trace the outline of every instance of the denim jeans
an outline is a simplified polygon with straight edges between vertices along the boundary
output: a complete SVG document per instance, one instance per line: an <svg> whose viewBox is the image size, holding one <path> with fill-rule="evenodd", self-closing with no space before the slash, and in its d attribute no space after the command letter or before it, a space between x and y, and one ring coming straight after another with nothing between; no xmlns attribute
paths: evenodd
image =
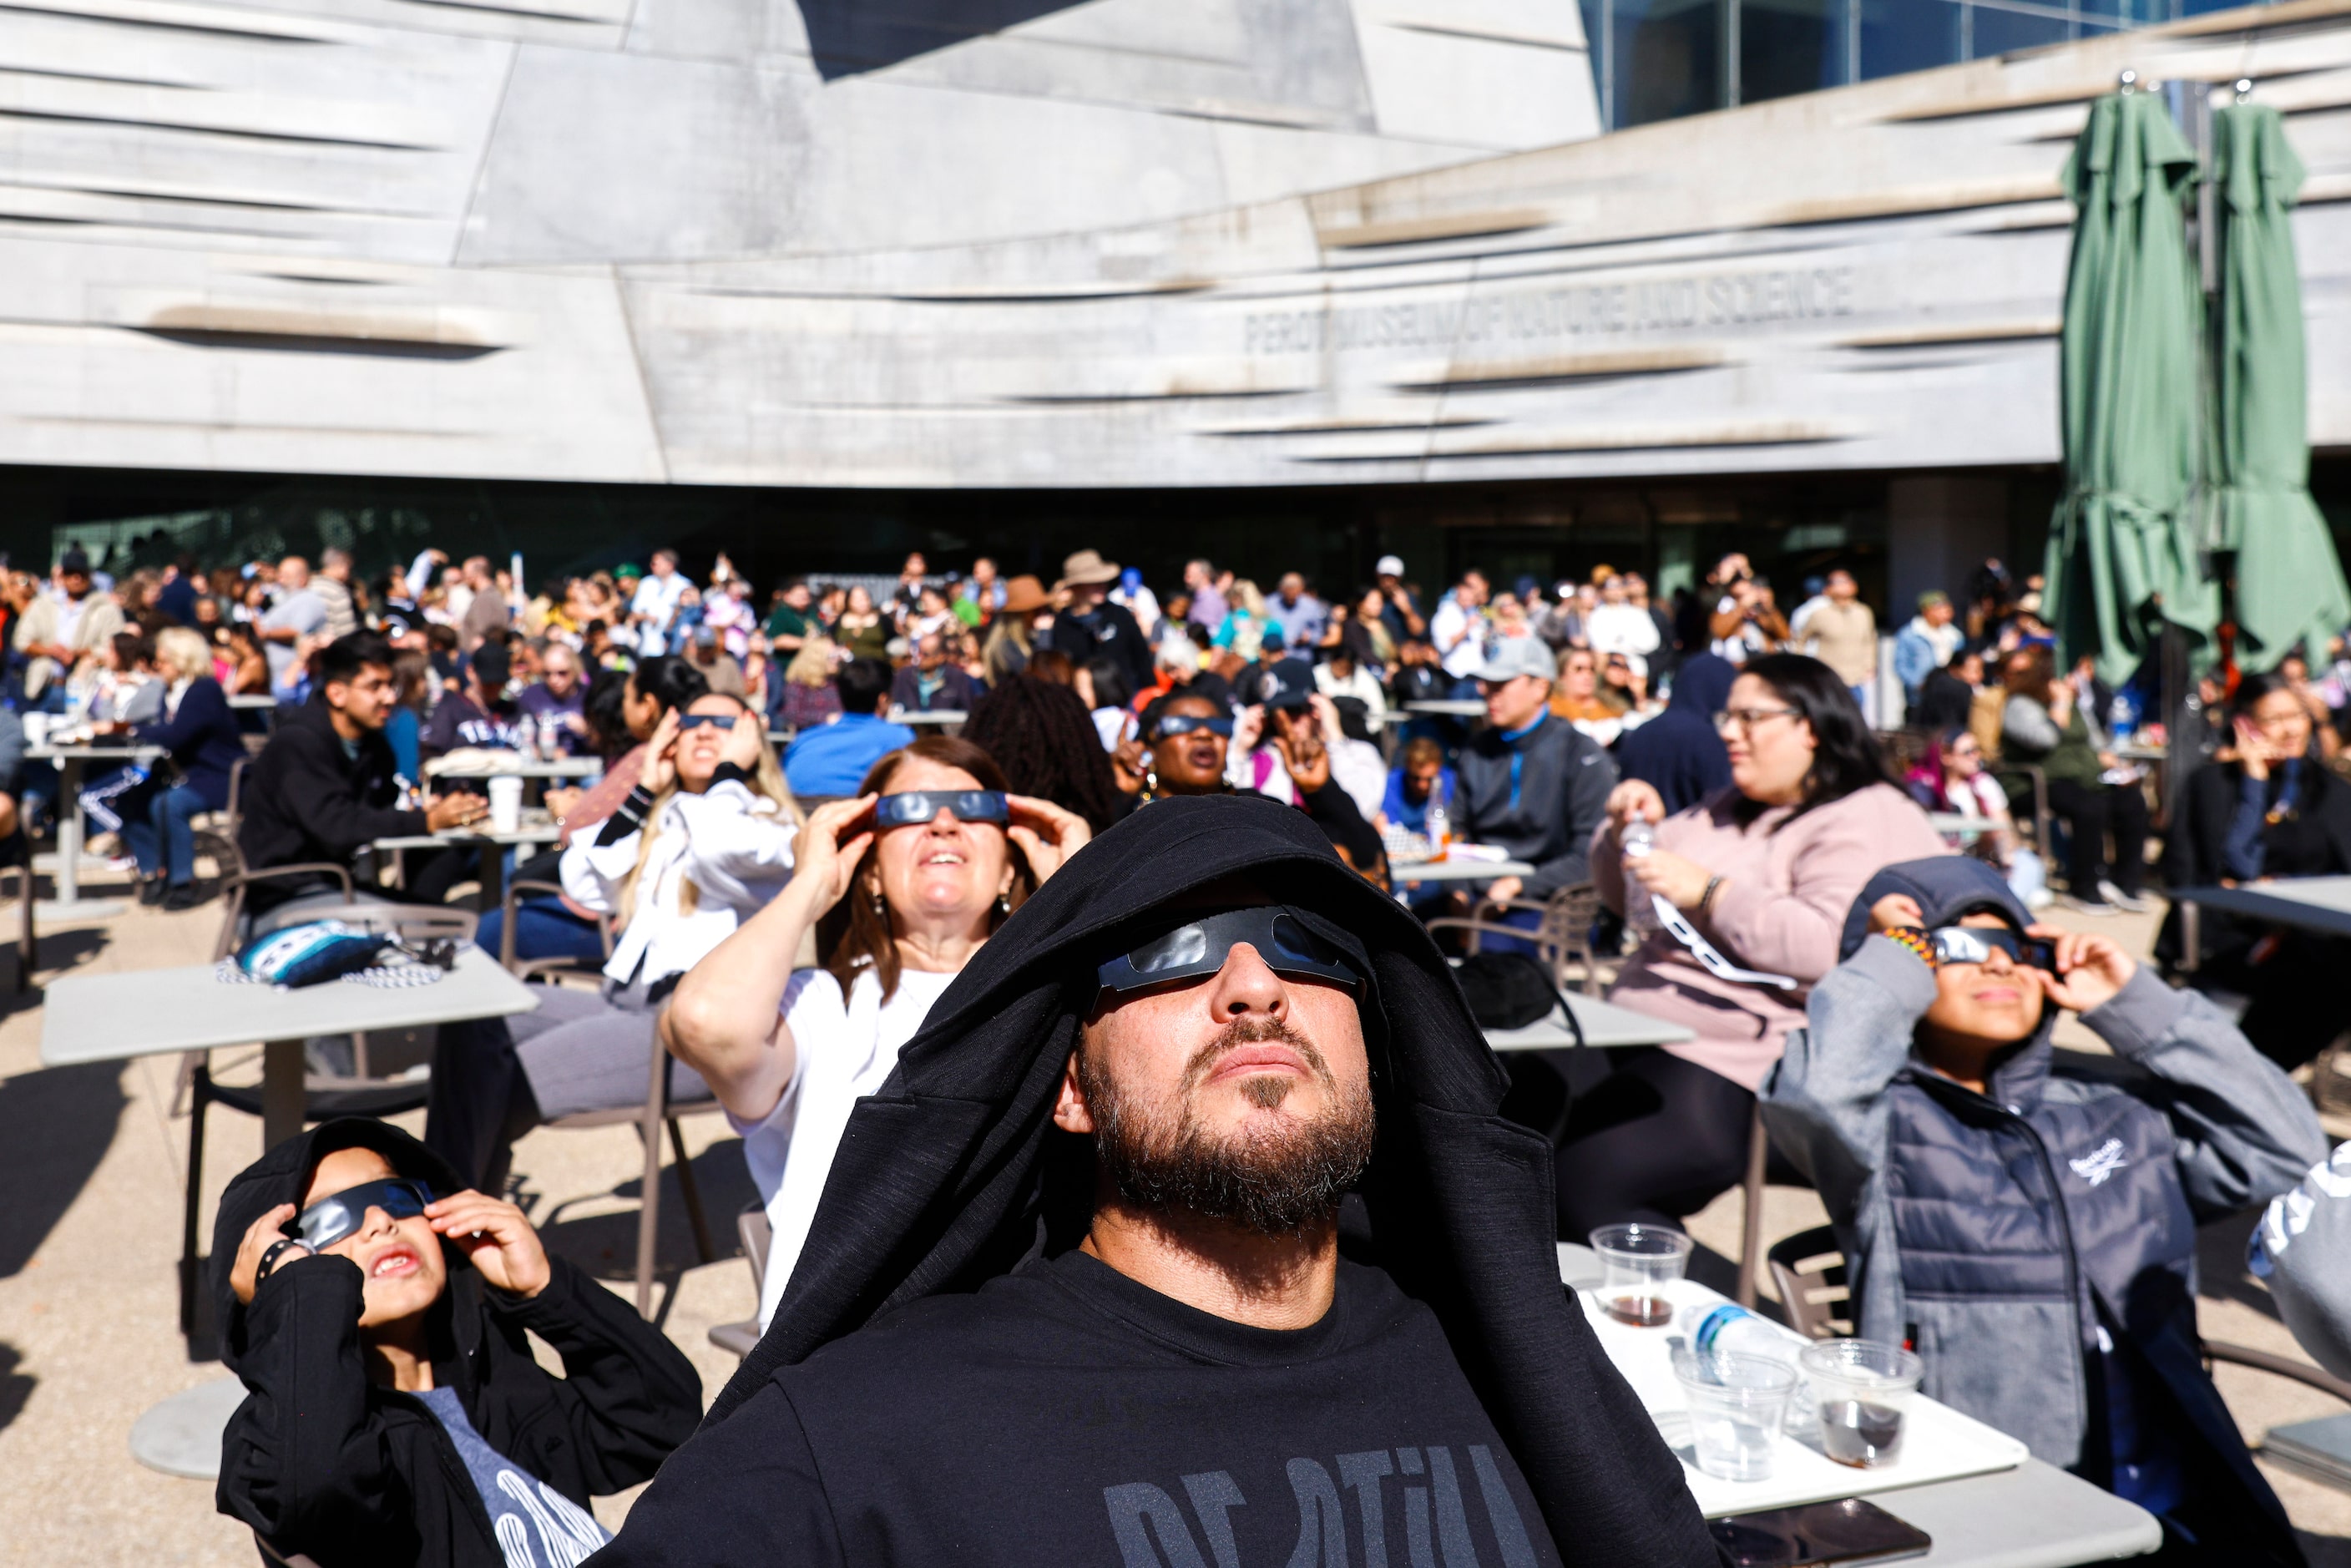
<svg viewBox="0 0 2351 1568"><path fill-rule="evenodd" d="M160 869L165 869L168 886L178 887L193 880L193 836L191 820L209 809L199 791L186 784L165 789L155 789L120 802L124 808L123 839L129 843L141 876L152 876Z"/></svg>

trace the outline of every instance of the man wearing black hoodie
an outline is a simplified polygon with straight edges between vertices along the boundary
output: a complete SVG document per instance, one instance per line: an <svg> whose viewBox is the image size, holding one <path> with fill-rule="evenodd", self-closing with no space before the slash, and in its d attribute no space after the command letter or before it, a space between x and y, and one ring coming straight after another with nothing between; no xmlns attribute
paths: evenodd
<svg viewBox="0 0 2351 1568"><path fill-rule="evenodd" d="M1193 1564L1413 1563L1692 1564L1719 1561L1679 1467L1558 1279L1546 1141L1498 1114L1505 1081L1437 950L1406 912L1343 867L1304 815L1259 798L1171 798L1117 824L1034 894L957 975L879 1093L857 1103L780 1308L698 1436L670 1461L603 1560L618 1564L918 1563ZM1359 1191L1342 1258L1341 1194Z"/></svg>
<svg viewBox="0 0 2351 1568"><path fill-rule="evenodd" d="M375 839L423 833L467 824L487 813L485 799L454 792L418 810L400 805L408 783L401 779L382 728L398 699L390 646L373 633L359 632L337 640L319 652L316 695L299 707L282 711L269 743L246 771L240 796L239 846L254 870L329 862L348 866ZM247 889L246 907L256 914L296 898L325 893L336 885L323 873L258 879ZM428 890L413 882L411 891L423 900Z"/></svg>
<svg viewBox="0 0 2351 1568"><path fill-rule="evenodd" d="M683 1354L611 1293L543 1248L518 1208L461 1186L455 1173L415 1139L384 1123L355 1118L330 1122L276 1147L232 1181L222 1201L211 1260L225 1361L249 1390L224 1433L216 1503L283 1555L301 1553L338 1568L571 1568L605 1539L586 1504L645 1479L692 1430L700 1407L700 1381ZM538 1365L525 1331L554 1349L565 1370L559 1379Z"/></svg>

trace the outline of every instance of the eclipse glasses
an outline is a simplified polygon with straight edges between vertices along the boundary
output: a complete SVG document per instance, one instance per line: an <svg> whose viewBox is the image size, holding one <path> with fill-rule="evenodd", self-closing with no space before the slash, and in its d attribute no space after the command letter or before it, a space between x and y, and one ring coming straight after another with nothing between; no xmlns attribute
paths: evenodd
<svg viewBox="0 0 2351 1568"><path fill-rule="evenodd" d="M1951 926L1934 929L1927 934L1938 964L1982 964L1995 948L2006 954L2014 964L2055 972L2055 946L2052 941L2026 936L2008 928Z"/></svg>
<svg viewBox="0 0 2351 1568"><path fill-rule="evenodd" d="M959 822L991 822L1000 826L1008 825L1011 815L1008 793L995 790L915 790L880 795L874 807L876 831L932 822L942 810L951 810Z"/></svg>
<svg viewBox="0 0 2351 1568"><path fill-rule="evenodd" d="M1163 740L1185 734L1204 730L1229 738L1235 727L1231 718L1188 715L1165 715L1157 722L1154 730L1155 740Z"/></svg>
<svg viewBox="0 0 2351 1568"><path fill-rule="evenodd" d="M1270 969L1286 977L1322 980L1347 987L1360 997L1368 979L1343 950L1314 933L1295 913L1283 906L1255 906L1203 917L1173 929L1098 966L1097 976L1102 991L1123 995L1176 981L1212 976L1221 969L1232 946L1249 943Z"/></svg>
<svg viewBox="0 0 2351 1568"><path fill-rule="evenodd" d="M303 1209L292 1223L299 1240L315 1253L362 1229L369 1208L380 1208L393 1220L421 1216L433 1198L429 1186L419 1179L393 1177L361 1184L320 1199Z"/></svg>

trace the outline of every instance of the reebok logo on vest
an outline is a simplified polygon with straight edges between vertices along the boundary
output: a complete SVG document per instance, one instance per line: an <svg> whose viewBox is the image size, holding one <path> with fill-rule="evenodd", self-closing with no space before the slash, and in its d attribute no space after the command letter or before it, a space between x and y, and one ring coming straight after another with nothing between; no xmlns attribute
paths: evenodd
<svg viewBox="0 0 2351 1568"><path fill-rule="evenodd" d="M2109 1138L2088 1155L2068 1160L2069 1166L2094 1187L2102 1184L2127 1163L2124 1145L2120 1138Z"/></svg>

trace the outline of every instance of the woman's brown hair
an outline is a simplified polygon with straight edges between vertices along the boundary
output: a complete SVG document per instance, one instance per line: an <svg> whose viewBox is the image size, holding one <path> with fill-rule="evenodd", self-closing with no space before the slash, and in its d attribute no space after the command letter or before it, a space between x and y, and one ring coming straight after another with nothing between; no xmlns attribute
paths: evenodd
<svg viewBox="0 0 2351 1568"><path fill-rule="evenodd" d="M2003 659L2001 666L2001 685L2010 695L2025 696L2044 706L2049 705L2054 672L2053 661L2046 647L2035 646L2013 651Z"/></svg>
<svg viewBox="0 0 2351 1568"><path fill-rule="evenodd" d="M894 994L902 969L892 925L879 903L873 883L879 836L859 860L845 894L820 921L816 943L826 970L834 977L846 998L860 968L870 962L885 1004ZM1008 791L1006 777L992 757L980 747L960 737L935 736L923 738L877 759L858 788L857 795L888 793L891 779L907 762L919 759L967 773L987 790ZM1003 904L991 915L991 932L1036 889L1038 882L1019 848L1007 834L1007 850L1014 878Z"/></svg>

